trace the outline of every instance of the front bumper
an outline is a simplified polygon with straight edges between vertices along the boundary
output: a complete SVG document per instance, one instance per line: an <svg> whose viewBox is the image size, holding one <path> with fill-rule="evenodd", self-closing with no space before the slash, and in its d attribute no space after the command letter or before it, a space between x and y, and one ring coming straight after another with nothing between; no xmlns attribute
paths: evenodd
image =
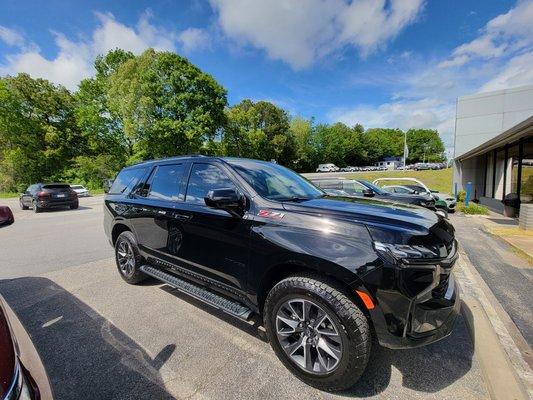
<svg viewBox="0 0 533 400"><path fill-rule="evenodd" d="M401 268L395 265L385 264L378 270L365 276L363 280L370 293L376 301L375 307L369 311L377 339L382 346L396 349L416 347L432 343L445 337L451 333L461 305L460 290L451 270L457 258L456 244L451 255L437 263L430 265L417 265L410 268Z"/></svg>
<svg viewBox="0 0 533 400"><path fill-rule="evenodd" d="M408 322L402 334L398 335L388 330L378 335L378 340L381 346L395 349L414 348L432 343L444 338L451 334L456 319L460 311L461 304L459 287L452 275L450 280L454 283L454 288L449 297L443 301L431 300L424 302L415 302L407 318Z"/></svg>

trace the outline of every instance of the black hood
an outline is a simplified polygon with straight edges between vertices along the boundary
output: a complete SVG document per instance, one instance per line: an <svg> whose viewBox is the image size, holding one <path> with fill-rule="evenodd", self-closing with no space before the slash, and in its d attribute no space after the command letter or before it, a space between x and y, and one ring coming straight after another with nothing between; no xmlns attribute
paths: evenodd
<svg viewBox="0 0 533 400"><path fill-rule="evenodd" d="M421 207L398 202L364 198L327 196L322 198L293 202L284 202L283 206L288 211L317 214L334 219L341 219L366 224L375 240L398 243L412 243L417 242L421 244L425 241L428 235L438 228L440 230L444 229L448 234L441 235L441 241L447 242L453 239L453 227L433 211Z"/></svg>

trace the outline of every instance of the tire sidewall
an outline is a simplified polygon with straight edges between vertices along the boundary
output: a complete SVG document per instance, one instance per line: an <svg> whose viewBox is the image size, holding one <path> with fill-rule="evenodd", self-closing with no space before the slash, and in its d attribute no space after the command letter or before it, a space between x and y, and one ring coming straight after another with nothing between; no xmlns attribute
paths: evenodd
<svg viewBox="0 0 533 400"><path fill-rule="evenodd" d="M329 390L328 385L336 383L341 375L344 376L351 373L349 370L350 360L354 357L358 357L353 347L358 347L362 342L362 337L358 332L347 329L346 316L339 315L339 310L335 310L328 300L326 296L316 290L316 286L313 286L308 289L297 287L290 287L277 288L276 285L268 296L265 304L264 317L264 322L269 340L277 356L288 369L300 379L307 383L320 389L324 389ZM334 370L327 374L321 375L312 374L304 370L290 359L282 348L277 337L276 330L276 319L277 311L286 300L299 298L311 300L324 309L334 321L342 341L342 356L338 366Z"/></svg>
<svg viewBox="0 0 533 400"><path fill-rule="evenodd" d="M145 275L140 271L143 261L142 257L138 248L137 242L132 232L128 231L125 231L120 234L115 243L115 258L117 269L121 277L127 282L133 284L137 283L145 279ZM130 275L125 275L121 269L120 264L118 258L118 247L120 243L125 241L128 242L132 249L134 254L134 258L135 264L133 273Z"/></svg>

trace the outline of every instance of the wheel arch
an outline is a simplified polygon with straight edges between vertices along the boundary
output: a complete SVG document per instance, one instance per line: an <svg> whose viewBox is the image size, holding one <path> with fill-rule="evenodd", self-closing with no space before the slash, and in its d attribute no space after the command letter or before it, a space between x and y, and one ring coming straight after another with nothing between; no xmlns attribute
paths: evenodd
<svg viewBox="0 0 533 400"><path fill-rule="evenodd" d="M373 325L371 316L368 310L359 296L355 291L354 287L364 288L362 281L356 277L354 282L349 283L331 274L326 273L317 268L301 263L295 263L285 262L273 266L264 276L258 289L257 296L257 302L259 311L262 315L266 298L271 289L279 282L289 277L298 275L311 276L316 279L325 281L326 283L330 282L343 292L348 298L352 299L359 308L366 316L372 329Z"/></svg>
<svg viewBox="0 0 533 400"><path fill-rule="evenodd" d="M126 224L122 223L116 223L113 227L111 237L112 241L112 245L114 246L118 237L121 233L125 231L129 231L132 232L132 230Z"/></svg>

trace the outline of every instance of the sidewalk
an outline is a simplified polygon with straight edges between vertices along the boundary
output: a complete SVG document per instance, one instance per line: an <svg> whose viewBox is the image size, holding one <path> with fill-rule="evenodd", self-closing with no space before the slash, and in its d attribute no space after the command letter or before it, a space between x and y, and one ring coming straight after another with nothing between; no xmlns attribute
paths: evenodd
<svg viewBox="0 0 533 400"><path fill-rule="evenodd" d="M488 216L479 216L480 221L488 232L499 237L510 245L521 255L530 262L530 263L533 268L533 231L531 230L526 231L520 228L516 219L510 218L491 212Z"/></svg>
<svg viewBox="0 0 533 400"><path fill-rule="evenodd" d="M486 227L487 224L496 223L485 217L458 215L453 215L449 218L456 230L457 239L477 271L514 323L529 346L533 346L533 297L533 268L529 261L515 253L512 247L504 241L490 233ZM513 228L512 222L507 222L506 229Z"/></svg>
<svg viewBox="0 0 533 400"><path fill-rule="evenodd" d="M531 350L531 343L533 339L533 312L530 305L533 300L533 265L521 255L519 256L507 242L489 231L491 230L512 229L515 221L508 218L469 216L458 214L450 218L456 230L456 236L460 244L460 257L455 272L463 290L464 314L471 332L476 352L488 383L492 399L520 398L520 393L516 392L516 379L513 375L519 377L529 395L533 399L533 354ZM510 363L512 369L504 368ZM515 393L511 393L514 387Z"/></svg>

